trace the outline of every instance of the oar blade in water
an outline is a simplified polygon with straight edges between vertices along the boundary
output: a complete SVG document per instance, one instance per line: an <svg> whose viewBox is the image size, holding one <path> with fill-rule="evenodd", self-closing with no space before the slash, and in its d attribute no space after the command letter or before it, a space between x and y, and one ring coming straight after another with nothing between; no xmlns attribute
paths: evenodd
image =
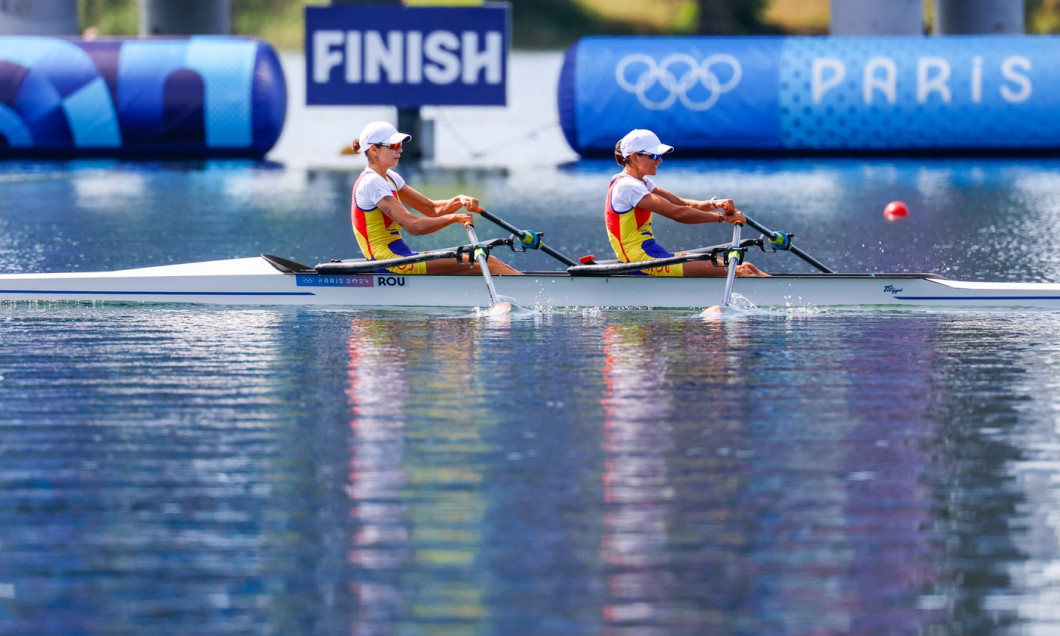
<svg viewBox="0 0 1060 636"><path fill-rule="evenodd" d="M493 305L488 309L482 312L482 317L494 317L507 315L512 313L512 306L510 302L504 301L503 302L499 302Z"/></svg>

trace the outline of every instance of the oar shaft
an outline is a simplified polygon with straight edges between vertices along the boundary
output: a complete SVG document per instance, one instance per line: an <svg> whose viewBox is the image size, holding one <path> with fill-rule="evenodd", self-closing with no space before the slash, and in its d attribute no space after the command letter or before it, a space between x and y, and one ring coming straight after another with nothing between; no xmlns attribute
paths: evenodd
<svg viewBox="0 0 1060 636"><path fill-rule="evenodd" d="M504 229L520 237L524 236L526 232L489 212L483 209L478 212L482 217L487 219ZM577 262L541 242L537 248L568 266L574 266L579 264Z"/></svg>
<svg viewBox="0 0 1060 636"><path fill-rule="evenodd" d="M489 269L487 256L485 250L477 247L473 247L475 259L478 263L490 297L491 307L496 305L500 302ZM465 226L469 239L473 246L477 246L479 241L473 225L466 222Z"/></svg>
<svg viewBox="0 0 1060 636"><path fill-rule="evenodd" d="M739 258L740 254L730 254L728 262L728 272L721 305L726 307L730 305L732 290L737 267L741 259ZM736 222L733 229L732 250L738 250L740 245L740 237L742 224Z"/></svg>
<svg viewBox="0 0 1060 636"><path fill-rule="evenodd" d="M832 270L799 248L793 245L789 245L786 249L794 253L808 263L812 265L824 273L834 273ZM745 221L754 229L758 231L770 239L776 237L777 233L745 215Z"/></svg>

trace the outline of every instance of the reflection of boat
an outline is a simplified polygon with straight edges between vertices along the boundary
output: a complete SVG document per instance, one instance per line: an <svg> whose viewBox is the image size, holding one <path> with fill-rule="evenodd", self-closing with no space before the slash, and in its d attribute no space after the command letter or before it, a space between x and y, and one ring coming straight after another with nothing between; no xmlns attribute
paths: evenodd
<svg viewBox="0 0 1060 636"><path fill-rule="evenodd" d="M0 275L0 299L23 301L132 301L250 305L332 305L362 307L474 307L490 303L480 276L397 275L361 272L350 262L329 263L313 268L267 256L103 272L52 273ZM963 282L929 274L853 274L813 273L737 279L735 290L758 307L904 307L1032 307L1060 309L1060 284L1036 283ZM718 304L726 279L667 278L632 275L586 275L557 271L493 277L499 293L526 307L617 307L692 308Z"/></svg>

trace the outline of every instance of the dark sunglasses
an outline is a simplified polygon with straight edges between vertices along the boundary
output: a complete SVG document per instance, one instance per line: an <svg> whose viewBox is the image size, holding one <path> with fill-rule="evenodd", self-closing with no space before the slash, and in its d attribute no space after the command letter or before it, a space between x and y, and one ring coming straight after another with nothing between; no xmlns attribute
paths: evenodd
<svg viewBox="0 0 1060 636"><path fill-rule="evenodd" d="M647 153L641 152L637 152L636 154L647 157L654 161L659 160L662 156L661 154Z"/></svg>
<svg viewBox="0 0 1060 636"><path fill-rule="evenodd" d="M402 142L398 142L391 144L377 143L372 145L382 148L388 148L395 151L401 149L402 145Z"/></svg>

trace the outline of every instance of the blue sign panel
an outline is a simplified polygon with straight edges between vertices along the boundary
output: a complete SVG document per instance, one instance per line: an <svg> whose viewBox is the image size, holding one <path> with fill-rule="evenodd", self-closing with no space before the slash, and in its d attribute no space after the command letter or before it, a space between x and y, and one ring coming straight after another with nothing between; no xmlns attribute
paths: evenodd
<svg viewBox="0 0 1060 636"><path fill-rule="evenodd" d="M1056 147L1060 142L1060 88L1060 39L1039 37L949 36L917 38L886 37L868 38L787 38L781 59L780 109L781 145L788 149L984 149Z"/></svg>
<svg viewBox="0 0 1060 636"><path fill-rule="evenodd" d="M725 37L637 38L584 38L567 58L568 67L573 62L574 123L577 135L572 147L611 150L618 139L634 128L650 128L663 139L681 140L668 143L687 148L706 148L739 145L753 148L774 147L778 138L777 105L778 66L781 40L765 38L745 39ZM560 102L568 98L561 87Z"/></svg>
<svg viewBox="0 0 1060 636"><path fill-rule="evenodd" d="M1060 148L1060 38L1019 36L947 36L943 37L781 37L584 38L567 52L559 82L559 112L565 135L574 149L585 154L610 154L616 141L633 128L650 128L680 151L702 154L719 151L832 152L878 152L919 150L995 152Z"/></svg>
<svg viewBox="0 0 1060 636"><path fill-rule="evenodd" d="M413 8L396 5L347 5L306 8L306 100L308 105L392 105L403 107L430 105L506 105L507 56L510 42L508 3L480 7Z"/></svg>

